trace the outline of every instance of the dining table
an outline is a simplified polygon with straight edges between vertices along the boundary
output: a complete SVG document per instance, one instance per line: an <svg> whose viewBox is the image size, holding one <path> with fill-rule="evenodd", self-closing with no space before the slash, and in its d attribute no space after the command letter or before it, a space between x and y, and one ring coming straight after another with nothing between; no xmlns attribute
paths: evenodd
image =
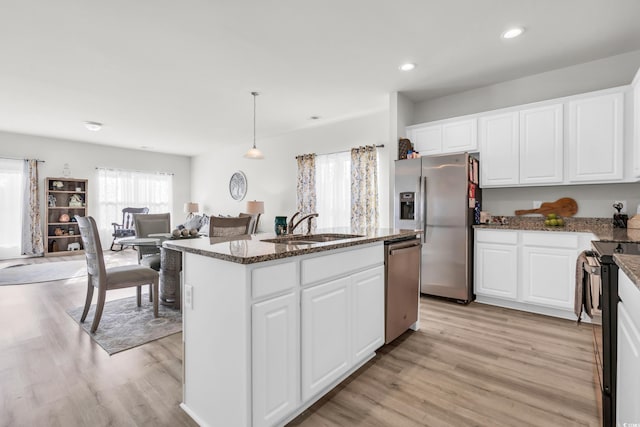
<svg viewBox="0 0 640 427"><path fill-rule="evenodd" d="M160 304L181 310L181 289L180 284L181 280L182 260L182 255L180 251L166 248L161 244L172 237L171 233L158 233L156 234L151 234L147 237L126 237L118 239L118 243L126 247L147 247L151 246L160 248L160 261L159 282Z"/></svg>

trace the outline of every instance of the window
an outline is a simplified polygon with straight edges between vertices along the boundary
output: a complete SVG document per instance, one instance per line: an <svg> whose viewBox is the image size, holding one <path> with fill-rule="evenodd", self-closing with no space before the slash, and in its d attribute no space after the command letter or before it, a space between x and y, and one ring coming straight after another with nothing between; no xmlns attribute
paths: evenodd
<svg viewBox="0 0 640 427"><path fill-rule="evenodd" d="M0 211L0 259L5 258L12 258L19 257L21 253L22 216L23 196L23 176L24 160L0 159L0 204L3 208Z"/></svg>
<svg viewBox="0 0 640 427"><path fill-rule="evenodd" d="M319 214L317 221L317 228L349 227L351 222L351 160L350 151L316 156L316 209Z"/></svg>
<svg viewBox="0 0 640 427"><path fill-rule="evenodd" d="M171 212L172 202L172 174L163 173L143 172L98 168L98 214L97 218L98 226L101 230L112 230L112 223L121 221L123 209L127 207L148 207L150 213L158 213Z"/></svg>

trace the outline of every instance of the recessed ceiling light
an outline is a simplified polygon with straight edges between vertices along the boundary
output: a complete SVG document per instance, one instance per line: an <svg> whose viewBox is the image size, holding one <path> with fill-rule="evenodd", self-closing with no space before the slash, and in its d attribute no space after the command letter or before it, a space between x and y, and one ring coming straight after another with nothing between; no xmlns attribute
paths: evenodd
<svg viewBox="0 0 640 427"><path fill-rule="evenodd" d="M502 34L502 38L507 39L511 39L519 36L524 32L524 28L520 27L515 27L506 31Z"/></svg>
<svg viewBox="0 0 640 427"><path fill-rule="evenodd" d="M402 64L399 68L403 71L409 71L415 69L416 65L412 63L404 63L406 64Z"/></svg>
<svg viewBox="0 0 640 427"><path fill-rule="evenodd" d="M316 120L320 119L320 116L310 116L310 120Z"/></svg>
<svg viewBox="0 0 640 427"><path fill-rule="evenodd" d="M97 131L101 130L102 126L103 126L102 123L96 122L88 121L84 123L84 124L86 128L87 129L91 131Z"/></svg>

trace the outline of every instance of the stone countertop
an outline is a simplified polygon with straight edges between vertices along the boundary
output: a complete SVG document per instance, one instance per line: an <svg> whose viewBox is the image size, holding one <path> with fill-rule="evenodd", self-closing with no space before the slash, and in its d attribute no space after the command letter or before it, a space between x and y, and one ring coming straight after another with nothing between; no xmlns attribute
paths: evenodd
<svg viewBox="0 0 640 427"><path fill-rule="evenodd" d="M640 291L640 256L634 255L614 254L613 258L616 264L618 265L637 287Z"/></svg>
<svg viewBox="0 0 640 427"><path fill-rule="evenodd" d="M612 222L612 218L562 218L565 222L564 226L555 227L545 226L543 217L516 216L512 217L505 217L507 224L488 224L474 225L474 229L490 229L513 230L540 231L569 232L582 232L594 234L599 241L624 242L640 242L640 229L628 229L614 228Z"/></svg>
<svg viewBox="0 0 640 427"><path fill-rule="evenodd" d="M311 244L290 244L266 242L262 240L283 237L270 233L228 237L208 237L204 236L200 238L168 240L163 242L163 247L170 249L192 253L242 264L250 264L348 247L376 242L403 238L407 238L421 234L421 230L381 229L375 229L362 232L354 231L348 228L316 230L315 234L352 234L362 236L357 237ZM292 239L303 239L303 235L296 234L288 236Z"/></svg>

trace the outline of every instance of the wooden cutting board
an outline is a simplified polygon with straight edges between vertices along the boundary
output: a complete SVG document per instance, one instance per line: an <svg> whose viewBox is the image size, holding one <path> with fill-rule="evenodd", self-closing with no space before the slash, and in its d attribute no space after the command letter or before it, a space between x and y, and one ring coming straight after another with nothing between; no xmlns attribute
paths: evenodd
<svg viewBox="0 0 640 427"><path fill-rule="evenodd" d="M522 215L535 213L543 215L547 215L551 213L554 213L562 217L570 217L576 214L578 210L577 202L571 198L561 198L553 202L545 202L541 204L540 208L525 210L516 210L514 215Z"/></svg>

